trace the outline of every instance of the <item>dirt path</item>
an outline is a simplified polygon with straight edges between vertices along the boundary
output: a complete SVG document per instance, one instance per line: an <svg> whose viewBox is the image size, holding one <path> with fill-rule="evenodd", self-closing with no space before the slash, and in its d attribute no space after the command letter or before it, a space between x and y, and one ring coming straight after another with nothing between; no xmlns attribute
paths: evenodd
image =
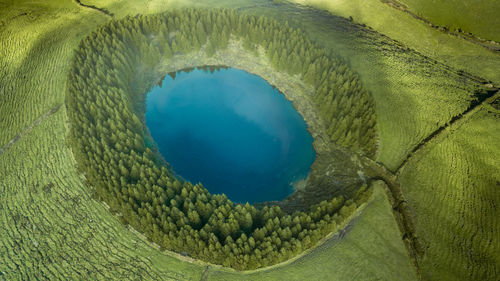
<svg viewBox="0 0 500 281"><path fill-rule="evenodd" d="M468 108L463 112L454 117L447 123L440 127L423 140L416 146L413 148L405 159L398 167L395 172L396 175L399 175L401 170L412 157L430 143L442 138L442 136L449 132L448 128L459 125L463 123L474 114L478 111L486 104L490 104L500 98L500 90L492 87L490 90L486 90L486 94L478 97L477 100L472 101Z"/></svg>
<svg viewBox="0 0 500 281"><path fill-rule="evenodd" d="M22 137L27 134L31 131L40 123L50 116L55 113L61 108L62 104L61 104L54 107L53 108L43 114L38 118L31 124L25 128L22 132L15 137L2 147L0 149L0 155L3 153L13 145Z"/></svg>
<svg viewBox="0 0 500 281"><path fill-rule="evenodd" d="M108 16L113 17L114 15L113 13L108 10L104 8L100 8L93 5L88 5L81 2L81 0L75 0L75 1L78 5L86 8L93 9L99 12L103 13Z"/></svg>

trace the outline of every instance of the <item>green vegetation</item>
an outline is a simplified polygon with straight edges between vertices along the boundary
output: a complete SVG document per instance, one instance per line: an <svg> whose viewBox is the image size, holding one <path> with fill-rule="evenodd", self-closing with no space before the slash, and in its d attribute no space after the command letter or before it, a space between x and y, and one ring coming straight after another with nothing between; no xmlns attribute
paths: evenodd
<svg viewBox="0 0 500 281"><path fill-rule="evenodd" d="M34 129L30 134L25 136L12 148L0 155L0 170L5 171L7 176L0 179L0 192L6 196L0 196L0 270L6 280L47 279L83 279L128 280L138 277L153 280L200 280L206 266L181 260L178 256L166 255L143 241L112 216L106 207L89 196L87 186L83 185L74 168L72 156L65 143L65 123L67 118L65 112L61 110ZM397 278L401 280L416 280L402 244L388 203L378 186L374 191L375 201L363 209L358 220L353 221L350 231L302 257L294 263L252 274L244 274L213 267L209 268L206 280L221 280L222 276L230 276L230 280L275 280L284 274L297 274L294 280L300 280L300 276L317 276L317 280L325 274L337 274L339 280L352 275L352 263L361 261L366 271L367 281L374 274L386 280ZM389 257L394 260L379 268L380 256ZM327 264L336 264L335 267L323 267ZM316 259L310 260L309 255L313 255ZM20 176L27 181L18 181ZM27 170L19 172L21 166ZM323 273L325 268L332 271ZM409 276L404 279L400 276Z"/></svg>
<svg viewBox="0 0 500 281"><path fill-rule="evenodd" d="M500 42L500 17L497 16L500 14L500 6L498 1L492 0L469 1L453 0L448 1L410 0L398 0L405 3L411 11L437 25L445 27L451 30L461 29L461 30L475 34L484 39L493 40Z"/></svg>
<svg viewBox="0 0 500 281"><path fill-rule="evenodd" d="M307 5L327 10L333 14L347 18L352 17L355 22L368 25L372 29L397 41L427 57L457 69L463 70L480 77L500 83L500 73L498 69L500 62L500 56L493 52L473 43L445 33L433 28L402 11L393 8L380 0L338 0L334 1L322 0L291 0L291 2ZM489 1L495 6L495 0ZM461 1L465 3L472 3L469 1ZM495 28L490 29L495 33Z"/></svg>
<svg viewBox="0 0 500 281"><path fill-rule="evenodd" d="M67 116L63 107L22 138L12 147L0 154L0 170L2 174L0 178L0 210L0 280L31 280L35 279L54 280L122 280L133 279L138 276L150 280L199 280L203 270L199 265L188 263L177 258L163 254L143 241L115 218L103 204L91 198L87 188L74 167L74 159L65 141Z"/></svg>
<svg viewBox="0 0 500 281"><path fill-rule="evenodd" d="M67 0L53 1L0 1L0 194L0 279L13 280L40 279L129 280L139 276L153 280L279 280L283 279L298 280L374 280L416 280L496 280L499 271L498 246L498 195L499 153L496 145L498 138L498 107L487 106L470 116L460 127L447 129L439 140L432 140L410 158L399 175L405 198L414 217L418 237L426 252L419 260L419 277L414 276L387 203L379 204L380 192L374 188L374 200L361 205L359 218L352 220L347 228L294 261L250 272L238 272L192 260L157 247L119 222L120 215L112 216L105 205L91 198L89 186L76 170L73 155L66 142L68 123L65 105L65 88L74 53L80 41L99 26L109 21L110 17ZM478 46L438 31L377 0L328 1L329 11L346 18L353 16L354 22L316 10L258 0L205 1L165 1L161 0L117 1L82 0L87 4L107 8L119 19L127 15L155 13L178 7L235 7L247 14L263 15L302 30L317 44L338 54L359 74L359 78L372 95L376 105L378 144L377 159L395 171L413 148L435 130L463 112L472 102L481 80L470 73L496 82L500 81L499 56ZM214 62L238 45L230 40L229 49L215 53ZM270 60L259 51L258 62ZM355 23L369 24L373 31ZM234 57L243 62L249 57ZM185 65L178 63L172 70Z"/></svg>
<svg viewBox="0 0 500 281"><path fill-rule="evenodd" d="M495 280L498 276L498 266L500 262L500 242L498 238L500 227L498 220L500 196L500 148L497 143L500 138L499 110L486 106L445 136L430 143L405 166L399 178L408 203L414 212L417 234L426 251L426 255L419 262L424 280Z"/></svg>
<svg viewBox="0 0 500 281"><path fill-rule="evenodd" d="M368 88L375 101L377 120L377 131L379 139L376 158L394 172L407 156L410 151L435 130L444 125L454 117L465 111L475 98L473 94L481 88L480 79L429 58L391 39L342 18L308 8L294 9L292 4L266 8L265 15L270 16L286 14L280 17L287 19L292 26L301 27L315 42L332 50L348 61L351 68L355 69L364 85ZM255 8L251 13L263 13L260 8ZM395 10L389 7L389 11Z"/></svg>
<svg viewBox="0 0 500 281"><path fill-rule="evenodd" d="M232 11L209 11L183 10L165 14L133 17L111 22L86 38L78 48L69 78L67 103L72 124L70 133L79 165L99 198L108 203L112 210L120 213L122 221L129 224L166 249L187 253L191 256L238 269L255 268L283 261L310 247L349 216L366 197L362 192L354 201L334 198L312 207L307 213L297 212L287 215L276 206L259 210L249 205L235 205L223 195L212 195L201 186L179 181L157 161L157 157L145 143L143 135L146 130L141 122L144 112L144 95L154 79L156 66L162 57L167 59L203 48L208 56L213 56L217 50L227 48L231 36L242 38L244 47L254 53L258 43L266 50L268 58L277 71L285 71L292 75L299 74L316 89L314 99L328 126L328 135L334 141L352 149L372 154L375 148L374 113L369 94L363 89L354 73L348 70L347 66L314 45L301 33L263 17L241 16Z"/></svg>
<svg viewBox="0 0 500 281"><path fill-rule="evenodd" d="M481 113L474 113L473 118L476 132L459 130L453 133L453 137L439 145L440 149L424 149L425 158L419 153L408 161L399 177L404 196L415 219L417 236L424 249L424 254L419 260L419 268L423 280L494 280L498 273L498 245L498 217L492 217L499 211L494 208L499 200L495 190L497 184L491 176L485 181L486 175L499 175L499 165L490 161L499 158L498 151L494 147L497 142L498 115L491 115L487 118L480 117ZM337 50L342 56L349 57L351 64L373 95L377 106L377 122L380 134L380 144L377 159L394 171L418 143L453 117L459 117L474 100L473 94L480 91L481 79L458 71L444 64L434 63L434 67L427 67L432 60L402 46L395 51L381 55L375 53L360 40L359 50L348 50L344 42L338 42L338 38L329 40L318 35L316 40L338 46ZM490 75L496 71L486 71L488 63L498 69L500 56L490 53L490 59L485 59L485 50L470 51L476 47L464 47L470 43L452 43L459 39L442 34L428 27L418 27L418 21L399 11L376 1L364 1L368 5L360 6L342 1L330 1L322 6L335 14L352 15L355 21L366 23L372 27L439 61L445 61L459 69L467 71L495 81L500 80ZM367 17L369 9L385 16L377 17ZM479 63L471 63L468 59L459 61L467 53ZM439 59L446 53L450 53L447 59ZM404 32L415 39L405 39ZM480 65L485 68L478 71L475 65ZM435 38L427 42L426 37ZM423 37L419 32L427 32ZM480 231L474 231L480 225ZM421 40L415 43L410 40ZM440 42L437 48L435 42Z"/></svg>
<svg viewBox="0 0 500 281"><path fill-rule="evenodd" d="M78 23L80 17L85 16L96 25L105 23L101 17L83 12L76 14L74 10L78 6L66 4L62 5L40 4L32 3L30 10L26 10L16 5L4 8L0 6L0 68L2 72L0 76L2 80L0 91L1 100L0 105L0 147L14 138L41 115L53 108L63 103L63 84L66 79L73 53L73 47L81 38L74 36L89 28ZM50 81L45 88L37 87L42 81ZM71 30L73 37L68 38L65 33ZM47 77L47 73L52 73L51 77Z"/></svg>
<svg viewBox="0 0 500 281"><path fill-rule="evenodd" d="M381 182L374 182L373 199L361 210L360 214L349 223L347 227L334 236L325 241L306 255L292 261L285 266L249 272L242 274L216 268L208 270L207 279L224 281L251 280L367 280L418 280L415 270L409 261L408 254L400 238L400 234L393 215L391 206L384 191L385 185Z"/></svg>

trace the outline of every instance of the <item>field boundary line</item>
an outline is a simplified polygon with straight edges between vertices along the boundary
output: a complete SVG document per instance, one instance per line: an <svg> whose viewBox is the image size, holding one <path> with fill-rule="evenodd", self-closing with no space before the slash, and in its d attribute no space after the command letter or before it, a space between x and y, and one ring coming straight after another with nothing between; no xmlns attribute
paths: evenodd
<svg viewBox="0 0 500 281"><path fill-rule="evenodd" d="M111 17L114 17L114 13L113 13L108 10L104 8L100 8L93 5L88 5L81 2L81 0L75 0L76 3L80 6L86 8L92 9L104 14Z"/></svg>
<svg viewBox="0 0 500 281"><path fill-rule="evenodd" d="M418 144L409 152L407 156L397 168L394 172L395 176L399 176L404 167L413 157L417 153L425 148L429 143L434 142L443 137L441 136L446 134L452 130L451 127L455 127L460 125L477 112L484 107L485 104L492 104L495 100L500 99L500 90L496 88L492 88L491 90L487 91L489 93L481 100L477 101L473 101L467 109L463 112L455 116L448 122L434 131L430 134Z"/></svg>
<svg viewBox="0 0 500 281"><path fill-rule="evenodd" d="M32 131L36 126L49 117L58 111L62 106L62 104L59 104L46 112L39 117L32 123L23 129L22 132L8 142L2 147L0 149L0 155L2 154L12 146L18 141L25 135Z"/></svg>

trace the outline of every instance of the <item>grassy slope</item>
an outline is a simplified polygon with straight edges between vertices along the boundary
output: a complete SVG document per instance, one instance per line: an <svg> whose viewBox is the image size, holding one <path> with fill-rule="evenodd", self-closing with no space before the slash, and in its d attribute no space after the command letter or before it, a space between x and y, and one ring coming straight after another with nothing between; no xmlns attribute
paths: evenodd
<svg viewBox="0 0 500 281"><path fill-rule="evenodd" d="M202 276L203 267L181 261L159 252L128 230L109 214L103 205L90 198L88 190L75 170L71 154L65 144L66 120L65 108L62 107L20 138L17 142L0 155L0 235L0 277L10 280L43 279L133 279L139 276L149 279L197 280ZM64 101L64 84L72 53L81 37L98 25L103 23L107 18L89 9L80 8L68 1L60 1L61 5L51 4L19 3L11 10L3 9L2 19L14 17L1 33L2 54L0 62L5 67L0 75L1 83L4 87L0 96L2 145L22 131L45 112ZM404 266L407 277L413 279L412 269L407 259L402 259L406 254L389 211L379 219L396 231L388 234L395 239L381 240L368 246L389 255L385 248L396 249L392 258ZM375 256L363 263L381 276L394 274L395 267L381 267L379 257ZM339 249L335 247L322 250L320 258L315 257L315 262L322 261L324 267L332 264L327 257ZM307 276L318 272L316 267L295 269L296 264L280 268L285 271L299 270ZM353 263L344 263L332 266L351 277ZM340 244L352 251L359 242L345 238ZM25 12L32 15L29 20L22 20ZM13 112L8 109L12 105L17 106Z"/></svg>
<svg viewBox="0 0 500 281"><path fill-rule="evenodd" d="M0 280L4 277L8 280L49 279L116 279L140 276L158 280L197 280L201 275L201 268L160 253L142 241L112 217L103 205L90 198L88 190L75 172L72 156L65 143L67 117L63 106L59 111L45 119L0 155L0 267ZM0 75L1 83L0 117L1 145L21 132L35 120L55 106L63 103L66 74L70 64L73 50L84 35L107 19L94 11L81 9L70 1L61 1L57 4L21 3L8 7L2 6L1 20L7 19L8 23L1 31L0 63L4 66ZM169 264L170 268L166 269L164 264Z"/></svg>
<svg viewBox="0 0 500 281"><path fill-rule="evenodd" d="M400 238L400 234L392 213L392 209L384 190L383 183L379 181L375 186L374 199L363 211L362 215L353 221L351 225L342 237L336 236L314 250L304 258L300 258L294 261L288 266L253 273L246 275L236 274L229 272L209 270L207 280L291 280L417 280L417 276L410 262L405 248Z"/></svg>
<svg viewBox="0 0 500 281"><path fill-rule="evenodd" d="M109 213L104 205L90 198L88 190L76 173L72 156L65 143L66 127L66 113L63 107L22 138L8 150L0 155L0 193L0 271L6 280L66 280L70 279L93 280L128 280L140 277L150 280L199 280L203 268L163 254L153 248L131 232Z"/></svg>
<svg viewBox="0 0 500 281"><path fill-rule="evenodd" d="M421 263L421 273L426 280L496 280L500 273L500 222L499 217L500 209L500 148L498 144L500 137L500 115L498 111L496 116L485 109L481 109L462 125L441 141L431 143L426 149L417 155L405 167L400 176L403 190L414 213L417 229L417 234L427 248L425 256Z"/></svg>
<svg viewBox="0 0 500 281"><path fill-rule="evenodd" d="M39 116L61 102L62 88L72 52L71 44L78 42L75 35L79 26L74 24L83 14L79 14L77 5L63 4L57 7L30 3L29 9L24 5L17 3L11 7L0 4L0 18L2 22L0 33L0 67L3 71L0 75L1 86L0 91L0 132L0 146L2 146L17 135L24 128L30 124ZM101 22L99 16L85 15L97 22ZM45 87L38 87L44 82ZM73 31L68 34L69 29Z"/></svg>
<svg viewBox="0 0 500 281"><path fill-rule="evenodd" d="M463 69L473 74L500 82L500 56L459 38L444 34L416 20L407 14L392 8L378 0L329 1L319 0L295 0L291 2L302 3L325 9L332 13L346 17L353 16L355 21L367 24L371 28L403 43L402 49L395 50L383 45L383 40L370 38L367 42L354 38L346 40L352 31L335 31L334 27L326 26L323 30L318 28L317 32L309 32L325 44L333 46L338 53L348 59L376 100L380 140L377 160L383 163L392 170L398 167L410 150L435 130L466 109L474 89L456 73L458 69ZM448 64L453 68L440 63L434 64L434 60ZM332 32L337 32L340 36L330 36ZM414 50L405 51L406 46ZM367 35L354 35L360 37Z"/></svg>
<svg viewBox="0 0 500 281"><path fill-rule="evenodd" d="M379 0L337 0L333 1L323 0L290 0L293 2L310 5L316 7L325 9L335 14L346 17L352 16L356 22L364 23L371 27L375 30L390 37L427 56L458 69L463 69L473 74L493 81L500 82L500 73L498 69L500 65L500 56L493 53L487 50L482 47L453 36L445 34L439 31L429 27L425 24L415 19L408 14L390 7Z"/></svg>
<svg viewBox="0 0 500 281"><path fill-rule="evenodd" d="M500 42L500 13L500 5L498 1L494 0L480 0L472 1L454 0L442 1L420 0L399 0L408 6L411 11L420 16L427 19L431 22L440 26L446 26L452 29L460 28L466 32L470 32L482 38Z"/></svg>
<svg viewBox="0 0 500 281"><path fill-rule="evenodd" d="M85 3L88 4L106 8L113 12L118 18L127 15L159 13L171 9L187 7L206 8L215 8L219 7L230 8L238 8L262 4L266 0L258 0L254 1L246 0L138 0L134 1L130 0L123 1L115 0L107 0L103 1L97 0L86 0Z"/></svg>

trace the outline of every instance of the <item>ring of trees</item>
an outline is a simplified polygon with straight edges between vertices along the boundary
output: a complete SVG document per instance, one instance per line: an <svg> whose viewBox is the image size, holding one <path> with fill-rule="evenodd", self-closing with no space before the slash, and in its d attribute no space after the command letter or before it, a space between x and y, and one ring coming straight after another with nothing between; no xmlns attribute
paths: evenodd
<svg viewBox="0 0 500 281"><path fill-rule="evenodd" d="M158 78L155 68L159 61L201 50L208 56L228 46L229 40L241 40L245 49L249 52L258 47L264 49L275 70L299 76L315 89L312 99L320 115L328 125L328 135L334 143L371 156L375 150L375 118L373 101L354 73L342 61L310 41L302 32L268 18L239 14L232 10L194 10L190 9L145 16L128 17L110 22L85 38L77 49L69 75L66 102L70 124L69 138L80 170L85 176L95 195L109 205L112 212L119 213L123 223L128 224L165 249L186 253L195 258L241 270L267 266L287 260L312 246L346 219L370 196L370 190L362 188L354 198L336 197L313 206L307 211L296 211L290 214L283 212L278 206L258 208L248 204L235 204L222 195L211 195L201 184L195 185L177 179L173 173L159 158L154 147L147 140L147 130L144 123L144 96Z"/></svg>

